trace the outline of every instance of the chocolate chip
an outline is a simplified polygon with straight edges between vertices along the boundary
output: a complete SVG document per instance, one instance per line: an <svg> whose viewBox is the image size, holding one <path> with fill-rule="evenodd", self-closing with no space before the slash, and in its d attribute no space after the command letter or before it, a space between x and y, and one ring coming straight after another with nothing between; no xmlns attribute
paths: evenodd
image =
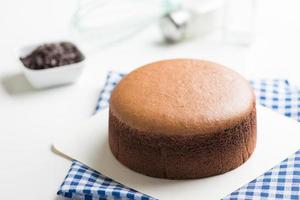
<svg viewBox="0 0 300 200"><path fill-rule="evenodd" d="M75 45L69 42L62 42L58 43L52 43L44 44L39 46L27 56L25 57L20 58L20 59L25 66L31 69L43 69L57 67L70 64L76 63L82 61L84 58L83 54L81 53Z"/></svg>

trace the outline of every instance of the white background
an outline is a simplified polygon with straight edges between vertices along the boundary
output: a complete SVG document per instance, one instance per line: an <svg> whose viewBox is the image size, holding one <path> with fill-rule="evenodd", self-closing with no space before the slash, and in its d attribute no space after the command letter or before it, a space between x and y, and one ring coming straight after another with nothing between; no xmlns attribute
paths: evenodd
<svg viewBox="0 0 300 200"><path fill-rule="evenodd" d="M50 150L51 143L56 136L63 133L63 127L74 125L86 119L92 114L107 71L111 69L122 71L127 71L140 65L158 59L177 57L191 57L209 59L225 64L237 70L249 78L256 77L268 78L288 77L300 86L300 80L298 81L300 62L300 2L296 0L257 0L256 33L255 41L250 47L209 44L205 44L200 40L189 41L185 43L170 46L161 44L158 32L154 26L146 30L142 34L119 45L99 50L87 56L87 66L80 80L75 85L39 91L32 89L26 80L17 64L17 58L13 51L22 44L50 38L68 38L68 23L75 6L74 0L23 0L0 0L0 160L0 199L55 199L57 190L69 168L70 162L52 154Z"/></svg>

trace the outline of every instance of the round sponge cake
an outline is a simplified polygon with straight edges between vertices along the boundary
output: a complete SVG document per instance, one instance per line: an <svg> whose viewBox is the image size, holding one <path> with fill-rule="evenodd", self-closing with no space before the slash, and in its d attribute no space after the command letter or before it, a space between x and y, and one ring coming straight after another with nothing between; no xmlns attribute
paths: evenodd
<svg viewBox="0 0 300 200"><path fill-rule="evenodd" d="M224 173L241 165L247 160L254 150L256 142L256 119L255 96L249 83L237 73L221 65L208 61L188 59L175 59L151 63L135 70L122 79L113 91L110 101L109 124L109 142L112 153L124 165L133 170L149 176L172 179L186 179L206 177Z"/></svg>

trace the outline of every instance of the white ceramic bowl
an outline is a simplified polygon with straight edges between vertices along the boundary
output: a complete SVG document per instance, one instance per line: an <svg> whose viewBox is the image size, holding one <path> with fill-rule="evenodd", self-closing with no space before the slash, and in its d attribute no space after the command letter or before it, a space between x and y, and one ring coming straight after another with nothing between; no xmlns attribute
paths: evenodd
<svg viewBox="0 0 300 200"><path fill-rule="evenodd" d="M20 59L22 56L22 58L30 54L33 50L39 46L40 45L26 45L28 46L24 46L17 51L18 61L20 66L23 70L26 77L33 87L38 89L43 88L51 87L61 85L74 83L78 79L81 74L84 67L85 61L85 57L82 61L72 64L56 67L44 69L36 69L38 70L28 68L24 65Z"/></svg>

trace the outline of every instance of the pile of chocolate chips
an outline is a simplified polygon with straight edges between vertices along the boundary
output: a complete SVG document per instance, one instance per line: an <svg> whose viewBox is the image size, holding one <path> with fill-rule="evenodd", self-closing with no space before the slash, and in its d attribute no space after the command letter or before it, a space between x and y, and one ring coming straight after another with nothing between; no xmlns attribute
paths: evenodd
<svg viewBox="0 0 300 200"><path fill-rule="evenodd" d="M69 42L62 42L58 43L54 43L44 44L40 46L37 47L32 53L25 57L20 59L24 65L28 68L37 70L51 68L70 64L79 62L83 60L84 58L83 54L81 53L75 45Z"/></svg>

